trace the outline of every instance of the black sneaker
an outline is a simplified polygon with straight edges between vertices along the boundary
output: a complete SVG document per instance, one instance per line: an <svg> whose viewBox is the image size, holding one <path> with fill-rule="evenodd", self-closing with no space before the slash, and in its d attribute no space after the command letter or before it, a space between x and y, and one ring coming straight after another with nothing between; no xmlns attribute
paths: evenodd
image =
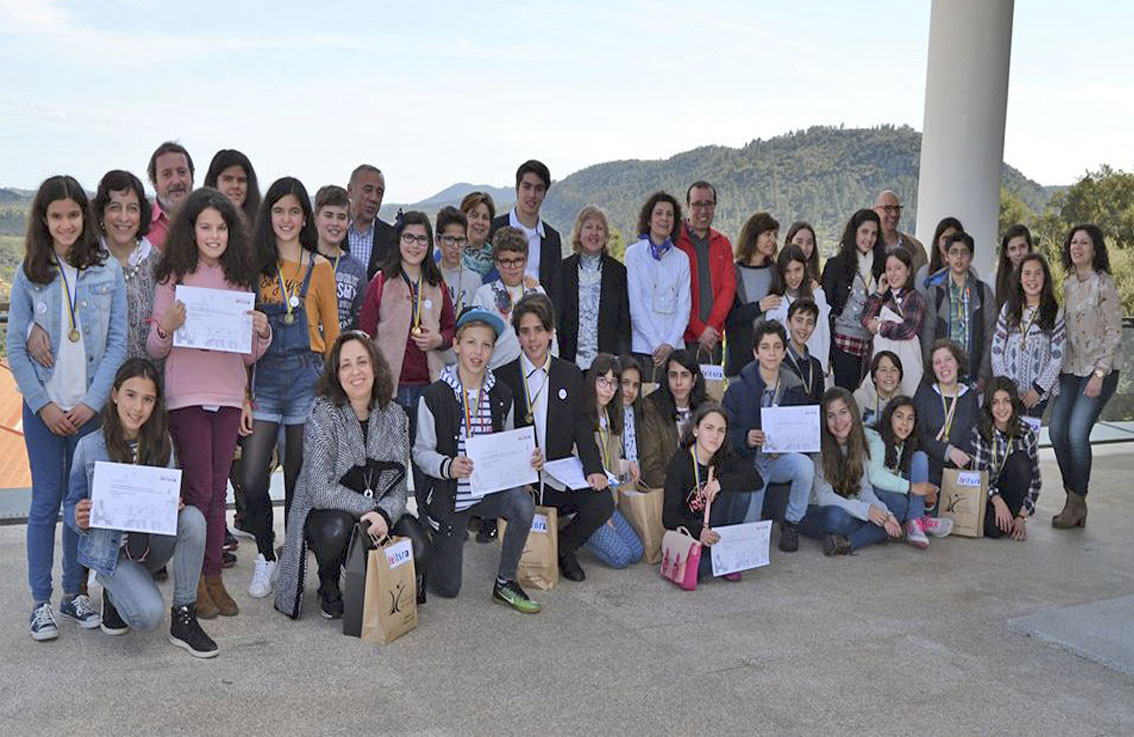
<svg viewBox="0 0 1134 737"><path fill-rule="evenodd" d="M560 556L558 562L560 571L564 578L576 582L582 582L586 578L584 570L580 566L574 553L568 553Z"/></svg>
<svg viewBox="0 0 1134 737"><path fill-rule="evenodd" d="M477 543L489 543L497 539L498 534L496 520L486 519L482 521L480 529L477 534L476 539Z"/></svg>
<svg viewBox="0 0 1134 737"><path fill-rule="evenodd" d="M799 538L798 525L785 521L781 523L780 529L779 550L783 552L796 552L799 547Z"/></svg>
<svg viewBox="0 0 1134 737"><path fill-rule="evenodd" d="M222 552L222 568L226 569L231 568L236 565L238 559L236 555L226 550Z"/></svg>
<svg viewBox="0 0 1134 737"><path fill-rule="evenodd" d="M340 590L337 585L330 586L322 585L319 588L318 593L320 604L320 612L323 617L330 620L339 619L343 616L344 605Z"/></svg>
<svg viewBox="0 0 1134 737"><path fill-rule="evenodd" d="M222 550L227 551L236 551L239 547L239 542L232 531L226 527Z"/></svg>
<svg viewBox="0 0 1134 737"><path fill-rule="evenodd" d="M167 567L165 565L159 569L151 573L152 580L156 582L161 582L167 580L169 576Z"/></svg>
<svg viewBox="0 0 1134 737"><path fill-rule="evenodd" d="M849 539L845 536L832 533L828 533L825 538L824 543L824 555L828 556L847 555L853 553Z"/></svg>
<svg viewBox="0 0 1134 737"><path fill-rule="evenodd" d="M196 616L196 605L194 603L184 606L171 608L171 621L169 641L173 644L186 650L195 657L202 658L208 658L215 657L218 653L217 644L201 629Z"/></svg>
<svg viewBox="0 0 1134 737"><path fill-rule="evenodd" d="M104 588L102 594L102 607L100 628L103 633L114 636L125 634L129 628L125 621L123 620L110 600L107 590Z"/></svg>

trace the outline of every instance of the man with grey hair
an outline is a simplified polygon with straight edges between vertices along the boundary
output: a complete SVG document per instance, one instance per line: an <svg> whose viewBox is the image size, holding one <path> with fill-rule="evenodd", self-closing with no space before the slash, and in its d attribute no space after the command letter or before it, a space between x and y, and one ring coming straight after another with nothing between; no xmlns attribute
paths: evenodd
<svg viewBox="0 0 1134 737"><path fill-rule="evenodd" d="M369 164L360 164L352 173L346 190L350 201L350 220L344 245L348 252L367 267L367 282L380 270L394 246L394 227L378 218L385 190L384 176L378 168Z"/></svg>
<svg viewBox="0 0 1134 737"><path fill-rule="evenodd" d="M902 246L910 254L913 264L913 273L917 273L920 268L928 262L925 249L921 242L909 234L901 232L898 227L903 207L896 193L891 190L884 190L877 197L874 203L873 209L878 215L881 221L881 231L880 236L886 249Z"/></svg>

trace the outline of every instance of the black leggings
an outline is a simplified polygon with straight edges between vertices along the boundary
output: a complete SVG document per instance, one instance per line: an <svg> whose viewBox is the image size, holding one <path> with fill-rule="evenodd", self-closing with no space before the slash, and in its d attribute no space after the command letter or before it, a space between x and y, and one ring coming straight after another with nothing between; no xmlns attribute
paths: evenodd
<svg viewBox="0 0 1134 737"><path fill-rule="evenodd" d="M1007 459L995 484L998 494L1006 504L1014 518L1021 510L1030 486L1032 473L1031 461L1023 451L1015 451ZM990 497L987 503L984 529L986 537L999 538L1006 534L996 525L995 508Z"/></svg>
<svg viewBox="0 0 1134 737"><path fill-rule="evenodd" d="M254 421L252 434L244 439L241 462L242 482L245 500L244 525L255 535L258 552L270 561L275 560L273 507L269 495L269 464L272 451L277 442L279 427L278 423L263 421ZM285 425L285 450L283 460L285 491L285 523L302 462L304 425Z"/></svg>
<svg viewBox="0 0 1134 737"><path fill-rule="evenodd" d="M831 360L834 377L834 384L852 392L856 390L862 382L865 357L851 354L832 346L831 353Z"/></svg>
<svg viewBox="0 0 1134 737"><path fill-rule="evenodd" d="M314 551L318 564L320 583L337 589L341 567L344 563L353 531L358 520L351 514L340 510L320 509L309 511L305 526L305 533L308 546ZM432 550L426 531L417 518L407 513L402 515L394 525L390 534L409 538L412 544L415 568L419 577L427 570L432 561Z"/></svg>

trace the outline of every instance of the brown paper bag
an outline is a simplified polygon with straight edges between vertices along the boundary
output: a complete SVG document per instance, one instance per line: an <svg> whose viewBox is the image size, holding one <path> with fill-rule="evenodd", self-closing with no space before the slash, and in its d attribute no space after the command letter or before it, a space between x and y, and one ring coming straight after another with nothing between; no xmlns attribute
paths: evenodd
<svg viewBox="0 0 1134 737"><path fill-rule="evenodd" d="M983 537L988 495L988 471L971 471L955 469L944 469L939 502L939 516L951 519L954 523L952 534L976 538Z"/></svg>
<svg viewBox="0 0 1134 737"><path fill-rule="evenodd" d="M706 387L706 391L709 398L716 402L721 402L726 388L726 382L723 371L723 367L710 363L705 364L700 364L700 368Z"/></svg>
<svg viewBox="0 0 1134 737"><path fill-rule="evenodd" d="M643 546L643 560L650 564L660 563L662 556L662 541L665 531L662 521L662 513L664 494L663 490L640 486L637 490L631 488L619 490L619 510L635 530Z"/></svg>
<svg viewBox="0 0 1134 737"><path fill-rule="evenodd" d="M556 508L536 505L534 513L532 527L526 540L517 571L517 580L522 586L546 591L555 587L559 579L558 554L558 512ZM498 540L502 544L508 522L502 518L498 520Z"/></svg>
<svg viewBox="0 0 1134 737"><path fill-rule="evenodd" d="M361 639L378 644L388 644L417 627L416 580L412 544L407 537L392 537L388 543L370 551L367 565L365 594L361 634Z"/></svg>

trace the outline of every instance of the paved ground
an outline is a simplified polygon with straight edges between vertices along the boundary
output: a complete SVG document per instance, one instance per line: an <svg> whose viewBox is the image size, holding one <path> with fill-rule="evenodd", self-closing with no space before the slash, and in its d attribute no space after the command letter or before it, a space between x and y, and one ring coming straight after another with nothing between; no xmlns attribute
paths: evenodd
<svg viewBox="0 0 1134 737"><path fill-rule="evenodd" d="M219 659L198 662L165 642L165 631L112 638L64 623L59 641L35 644L26 633L27 595L23 527L0 527L0 596L9 603L0 628L0 734L234 734L670 734L879 735L936 734L1134 735L1134 678L1008 628L1009 619L1134 594L1130 532L1134 525L1130 446L1101 449L1086 530L1058 533L1047 524L1063 495L1048 483L1028 542L952 539L935 542L927 553L900 545L878 547L849 558L825 559L814 541L792 556L773 553L773 565L736 584L715 581L692 593L677 592L645 564L618 573L585 559L589 580L540 595L546 611L530 618L491 604L488 595L496 550L468 543L464 590L457 601L430 600L421 611L419 629L387 647L345 638L310 605L303 620L294 623L246 595L252 554L242 549L238 566L226 575L242 609L239 617L205 623L223 650ZM1045 478L1059 479L1054 464L1047 462Z"/></svg>

